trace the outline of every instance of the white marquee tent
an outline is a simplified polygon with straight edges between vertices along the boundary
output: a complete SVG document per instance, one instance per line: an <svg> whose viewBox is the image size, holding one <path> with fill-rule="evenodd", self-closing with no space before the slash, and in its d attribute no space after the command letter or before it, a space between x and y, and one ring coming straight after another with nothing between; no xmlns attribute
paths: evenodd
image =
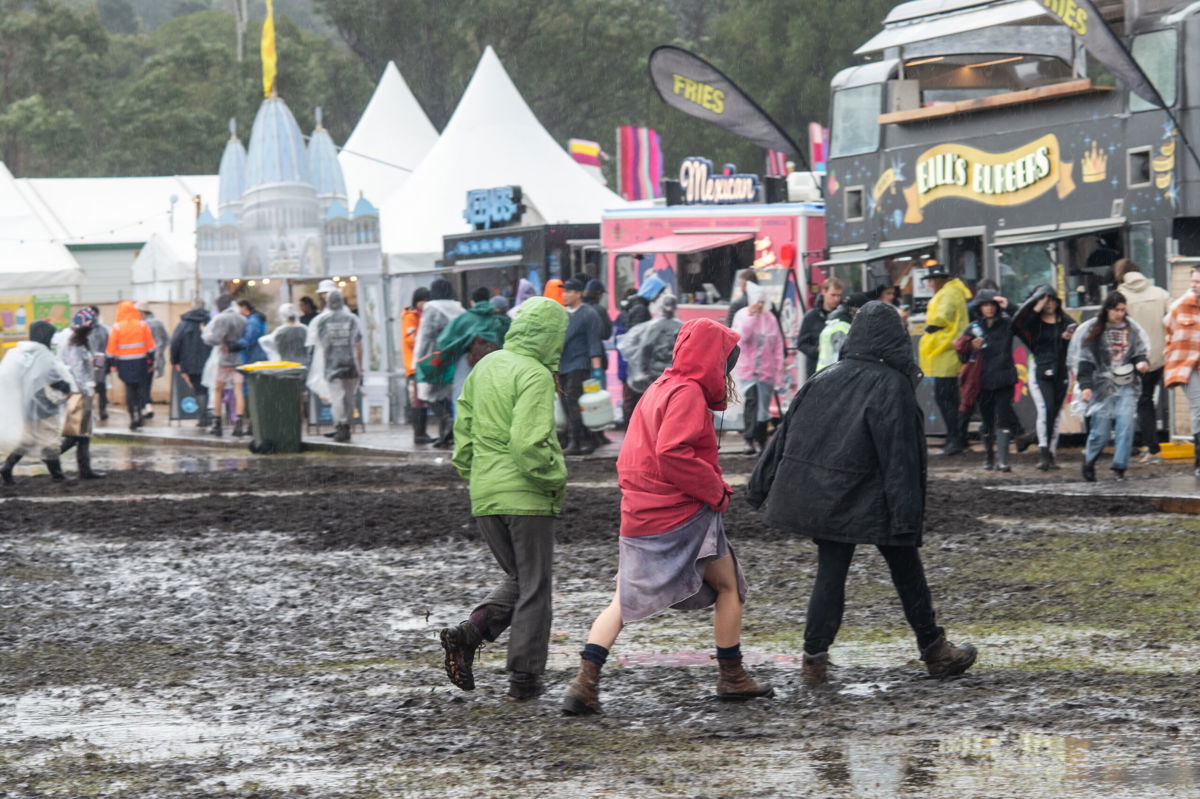
<svg viewBox="0 0 1200 799"><path fill-rule="evenodd" d="M541 125L516 88L490 45L485 51L474 74L445 130L414 174L380 207L382 246L393 271L420 271L433 268L434 260L441 256L444 235L469 232L470 228L462 216L467 190L513 185L521 185L524 201L546 224L599 222L603 210L626 206L624 200L590 176Z"/></svg>
<svg viewBox="0 0 1200 799"><path fill-rule="evenodd" d="M393 62L389 62L367 106L338 156L349 195L350 208L361 194L378 206L409 178L437 141L439 135Z"/></svg>
<svg viewBox="0 0 1200 799"><path fill-rule="evenodd" d="M55 231L26 199L19 189L16 181L5 165L0 161L0 295L55 294L68 294L73 302L78 300L79 288L84 276L82 269L63 245L55 241Z"/></svg>

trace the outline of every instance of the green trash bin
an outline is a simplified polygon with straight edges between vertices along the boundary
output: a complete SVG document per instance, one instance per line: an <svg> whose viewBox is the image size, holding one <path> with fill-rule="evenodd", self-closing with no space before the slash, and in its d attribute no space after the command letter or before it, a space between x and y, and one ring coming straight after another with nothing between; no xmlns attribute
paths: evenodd
<svg viewBox="0 0 1200 799"><path fill-rule="evenodd" d="M250 447L251 451L264 454L277 453L299 453L302 449L303 412L302 396L307 370L303 365L293 362L275 361L255 363L239 368L248 383L248 407L253 429L253 437Z"/></svg>

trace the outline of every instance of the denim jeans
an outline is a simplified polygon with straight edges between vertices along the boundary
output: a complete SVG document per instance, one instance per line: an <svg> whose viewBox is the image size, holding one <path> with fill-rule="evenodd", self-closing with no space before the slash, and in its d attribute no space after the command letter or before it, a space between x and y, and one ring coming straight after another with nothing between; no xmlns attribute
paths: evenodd
<svg viewBox="0 0 1200 799"><path fill-rule="evenodd" d="M1123 469L1127 468L1132 447L1137 411L1137 386L1130 385L1119 388L1116 393L1100 403L1093 403L1088 407L1089 429L1085 452L1085 457L1088 462L1095 462L1108 442L1110 435L1114 435L1115 446L1112 469Z"/></svg>

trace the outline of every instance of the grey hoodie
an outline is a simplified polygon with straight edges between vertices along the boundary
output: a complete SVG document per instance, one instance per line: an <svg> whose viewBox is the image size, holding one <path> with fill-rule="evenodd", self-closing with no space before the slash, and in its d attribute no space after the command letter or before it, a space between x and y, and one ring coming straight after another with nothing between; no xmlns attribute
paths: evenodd
<svg viewBox="0 0 1200 799"><path fill-rule="evenodd" d="M1150 371L1160 369L1164 366L1165 330L1163 320L1170 308L1170 297L1167 291L1152 284L1144 274L1136 272L1129 272L1125 274L1119 290L1126 299L1128 317L1138 323L1145 332L1148 342L1148 358Z"/></svg>

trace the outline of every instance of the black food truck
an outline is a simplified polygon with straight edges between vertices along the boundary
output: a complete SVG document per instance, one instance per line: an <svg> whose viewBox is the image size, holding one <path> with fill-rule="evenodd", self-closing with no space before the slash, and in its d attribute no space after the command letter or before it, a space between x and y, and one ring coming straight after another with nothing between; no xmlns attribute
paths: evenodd
<svg viewBox="0 0 1200 799"><path fill-rule="evenodd" d="M860 288L897 284L912 311L912 331L918 335L929 292L922 278L926 264L939 261L973 288L993 280L1003 295L1018 304L1039 284L1055 285L1069 312L1082 321L1111 291L1111 264L1129 256L1159 285L1178 295L1191 264L1200 263L1200 172L1180 136L1200 144L1200 1L1101 0L1096 5L1185 129L1181 131L1168 113L1125 89L1075 41L1070 30L1047 12L1058 0L916 0L898 5L886 17L883 29L855 51L868 62L840 71L832 82L832 124L826 188L827 256L815 266ZM1018 412L1029 426L1031 402L1019 402ZM931 433L940 426L932 401L928 403ZM1018 370L1023 376L1024 351L1019 351Z"/></svg>

